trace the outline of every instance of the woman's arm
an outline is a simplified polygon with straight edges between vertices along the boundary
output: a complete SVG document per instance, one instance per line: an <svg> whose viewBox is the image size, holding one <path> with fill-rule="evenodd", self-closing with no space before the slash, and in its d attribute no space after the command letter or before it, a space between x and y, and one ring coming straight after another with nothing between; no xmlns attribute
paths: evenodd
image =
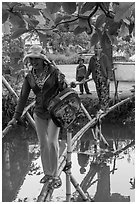
<svg viewBox="0 0 137 204"><path fill-rule="evenodd" d="M25 77L21 90L18 102L16 108L15 112L13 117L16 119L19 119L21 116L24 109L29 95L31 88L29 83L27 79L27 77Z"/></svg>
<svg viewBox="0 0 137 204"><path fill-rule="evenodd" d="M92 56L91 58L88 66L88 68L85 78L88 78L92 71L93 63L94 60Z"/></svg>
<svg viewBox="0 0 137 204"><path fill-rule="evenodd" d="M112 68L111 63L107 55L104 55L105 59L106 68L108 79L111 79L112 75L112 71L111 66Z"/></svg>

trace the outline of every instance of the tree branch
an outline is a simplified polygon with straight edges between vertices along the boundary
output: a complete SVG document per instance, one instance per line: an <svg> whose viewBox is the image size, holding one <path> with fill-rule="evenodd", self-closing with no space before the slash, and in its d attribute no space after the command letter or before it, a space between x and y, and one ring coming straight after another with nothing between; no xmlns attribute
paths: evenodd
<svg viewBox="0 0 137 204"><path fill-rule="evenodd" d="M112 19L115 17L111 15L113 13L111 12L108 10L107 10L104 8L103 7L102 3L98 3L99 6L101 10L105 13L106 17L108 17Z"/></svg>
<svg viewBox="0 0 137 204"><path fill-rule="evenodd" d="M98 4L97 4L94 10L93 9L93 13L92 11L91 13L88 17L87 22L88 20L88 24L89 26L91 31L92 31L92 27L90 23L90 18L97 12L98 8Z"/></svg>

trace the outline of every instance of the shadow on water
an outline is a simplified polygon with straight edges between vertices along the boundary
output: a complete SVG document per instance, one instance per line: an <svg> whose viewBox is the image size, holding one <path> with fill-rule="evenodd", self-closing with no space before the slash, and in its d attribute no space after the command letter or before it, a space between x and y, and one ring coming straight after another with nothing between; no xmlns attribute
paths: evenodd
<svg viewBox="0 0 137 204"><path fill-rule="evenodd" d="M102 132L110 146L110 148L114 150L115 154L111 156L110 152L106 152L103 143L100 143L101 153L95 155L95 141L93 140L91 130L88 130L84 136L77 142L77 146L72 154L72 173L86 194L95 202L134 202L134 191L135 185L134 180L135 176L134 157L135 157L134 142L135 136L134 127L119 126L117 125L104 124L102 127ZM37 138L34 130L30 129L26 130L22 126L15 129L17 130L12 130L3 141L2 146L2 202L23 202L36 201L41 189L39 182L40 178L43 174L40 162L40 153ZM51 201L64 201L66 192L65 191L65 179L64 174L60 174L63 182L62 188L56 190ZM72 189L72 201L82 202L81 198L73 186Z"/></svg>

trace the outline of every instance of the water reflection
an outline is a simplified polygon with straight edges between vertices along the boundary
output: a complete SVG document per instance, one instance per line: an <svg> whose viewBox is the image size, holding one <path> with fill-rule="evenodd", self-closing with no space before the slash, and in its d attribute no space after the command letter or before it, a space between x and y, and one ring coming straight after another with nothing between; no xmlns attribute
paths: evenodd
<svg viewBox="0 0 137 204"><path fill-rule="evenodd" d="M130 202L134 201L134 196L130 197L127 192L129 191L129 186L131 190L135 188L135 178L128 178L128 174L134 177L134 171L132 165L126 165L133 162L134 166L133 152L135 147L134 132L133 128L129 129L123 131L122 128L114 127L116 128L107 128L103 127L102 130L103 134L107 140L110 149L106 151L106 148L103 142L100 143L100 148L95 155L96 150L95 149L95 142L92 137L92 134L88 132L88 135L82 137L78 143L77 148L78 162L80 166L80 173L83 174L85 173L85 176L81 182L80 185L84 192L89 194L88 195L90 199L91 197L94 202ZM82 201L82 198L75 192L73 197L74 201ZM117 187L121 184L121 187L117 188L117 189L116 192L110 192ZM122 183L119 181L123 179L124 173L126 182L125 181ZM86 167L89 162L89 170L90 171L86 172ZM113 181L113 177L116 178L115 185ZM122 162L126 159L126 163ZM124 165L120 167L120 163L122 164ZM131 171L130 173L126 173L129 171ZM127 172L125 173L125 169ZM116 173L121 172L122 173ZM120 168L121 167L121 171ZM125 187L124 184L125 183Z"/></svg>
<svg viewBox="0 0 137 204"><path fill-rule="evenodd" d="M102 125L102 132L110 146L111 151L113 149L115 153L113 156L110 151L106 153L104 144L101 141L100 146L102 152L95 155L95 142L93 138L91 130L87 131L87 133L77 142L77 146L74 153L72 155L72 163L74 167L72 171L73 176L77 179L84 192L85 192L96 202L127 202L134 201L134 194L131 199L131 190L135 188L134 183L134 128L130 128L118 126ZM42 174L40 165L38 162L40 154L38 146L34 131L30 130L26 130L22 127L11 132L7 138L3 141L2 146L2 179L2 201L4 202L19 201L26 201L31 200L26 198L25 196L29 197L32 190L30 190L32 185L35 184L35 192L33 197L36 202L36 195L41 192L36 193L40 177L39 179L38 175ZM55 191L55 194L53 194L53 201L56 201L56 196L61 203L62 196L65 195L65 179L62 174L63 181L63 187ZM73 189L73 201L82 201L81 197L75 193L75 189ZM22 200L18 195L21 188L25 188ZM34 183L34 177L38 179ZM76 152L76 162L74 159Z"/></svg>
<svg viewBox="0 0 137 204"><path fill-rule="evenodd" d="M23 184L25 176L27 173L32 160L34 157L35 149L30 147L32 147L29 141L29 140L24 139L29 135L34 133L34 131L30 131L26 132L24 128L25 127L20 127L10 133L7 137L2 143L2 201L4 202L8 202L13 201L21 185Z"/></svg>
<svg viewBox="0 0 137 204"><path fill-rule="evenodd" d="M85 166L86 168L89 162L89 155L88 154L84 154L80 153L79 155L78 153L78 164L82 167L80 169L80 173L83 174L87 171L86 170ZM84 152L90 148L90 140L86 140L86 141L81 139L78 143L80 152Z"/></svg>

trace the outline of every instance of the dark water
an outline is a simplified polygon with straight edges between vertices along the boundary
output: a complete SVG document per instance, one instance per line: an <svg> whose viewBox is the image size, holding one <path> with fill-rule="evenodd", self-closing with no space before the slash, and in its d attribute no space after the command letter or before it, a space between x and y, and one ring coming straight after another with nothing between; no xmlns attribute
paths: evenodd
<svg viewBox="0 0 137 204"><path fill-rule="evenodd" d="M134 127L130 127L106 124L102 126L102 133L107 140L111 148L119 150L127 146L128 148L123 151L119 154L102 161L101 165L93 156L94 142L90 129L77 143L77 145L72 155L72 174L83 190L85 192L96 202L135 202L135 191L134 187L135 169L135 146L129 144L134 141L135 136ZM43 175L41 164L39 148L35 132L31 129L26 130L24 127L19 127L12 131L3 139L2 146L2 202L36 202L37 198L40 193L42 186L39 182ZM62 186L53 192L52 201L55 202L64 202L66 198L66 181L65 174L63 171L61 175L62 182ZM82 201L80 197L73 186L71 184L71 189L74 201ZM100 144L102 149L102 155L104 151L103 144Z"/></svg>

